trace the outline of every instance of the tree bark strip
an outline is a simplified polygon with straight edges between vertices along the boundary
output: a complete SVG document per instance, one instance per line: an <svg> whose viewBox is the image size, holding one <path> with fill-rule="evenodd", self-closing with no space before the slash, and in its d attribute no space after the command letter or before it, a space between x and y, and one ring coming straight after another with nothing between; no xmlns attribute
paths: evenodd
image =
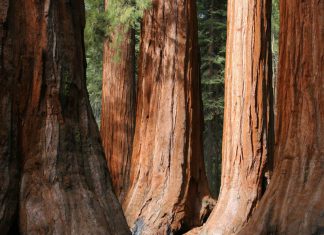
<svg viewBox="0 0 324 235"><path fill-rule="evenodd" d="M15 48L15 44L19 42L19 39L11 38L10 32L8 28L8 22L9 0L2 0L0 3L0 230L2 234L6 234L14 222L18 210L19 188L19 171L17 145L17 116L15 113L15 101L13 95L16 91L13 89L14 79L13 72L15 68L10 62L10 59L13 55Z"/></svg>
<svg viewBox="0 0 324 235"><path fill-rule="evenodd" d="M57 0L51 1L10 0L6 26L8 30L6 37L3 42L4 47L12 45L13 50L4 52L8 61L4 66L8 78L14 77L13 84L17 99L19 120L19 150L21 154L22 176L20 192L20 233L25 234L128 234L129 230L117 199L113 193L97 126L91 111L85 84L85 64L83 38L84 18L84 4L82 0L72 1Z"/></svg>
<svg viewBox="0 0 324 235"><path fill-rule="evenodd" d="M138 84L139 82L137 106L136 124L131 169L130 188L123 206L127 220L134 234L167 234L184 231L194 226L200 225L210 212L210 204L209 191L204 166L202 144L202 112L198 58L196 6L194 0L154 0L151 9L145 12L142 24Z"/></svg>
<svg viewBox="0 0 324 235"><path fill-rule="evenodd" d="M285 234L289 235L314 234L324 234L324 228L324 134L324 84L323 80L324 56L324 2L313 0L305 1L287 0L280 2L280 50L279 61L280 65L278 81L278 95L277 105L278 109L276 123L276 144L275 151L276 165L271 182L260 204L246 227L240 234L266 234Z"/></svg>
<svg viewBox="0 0 324 235"><path fill-rule="evenodd" d="M103 144L106 156L108 166L112 180L114 190L121 203L123 201L129 185L129 179L131 158L135 124L135 68L135 36L133 30L127 30L121 25L116 33L112 33L111 37L105 41L104 46L103 76L102 97L101 134ZM109 9L109 1L105 0L105 8Z"/></svg>
<svg viewBox="0 0 324 235"><path fill-rule="evenodd" d="M201 234L232 234L238 232L248 220L263 194L262 184L264 180L266 170L267 158L271 157L272 121L271 53L270 40L271 0L234 0L228 2L228 24L225 85L225 105L222 162L222 174L221 191L216 206L208 220L202 229Z"/></svg>

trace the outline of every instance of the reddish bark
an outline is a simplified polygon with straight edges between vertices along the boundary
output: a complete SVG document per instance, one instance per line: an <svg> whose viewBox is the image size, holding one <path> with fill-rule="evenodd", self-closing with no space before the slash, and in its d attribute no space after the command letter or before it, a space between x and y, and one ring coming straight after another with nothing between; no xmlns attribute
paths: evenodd
<svg viewBox="0 0 324 235"><path fill-rule="evenodd" d="M138 91L136 124L131 169L130 187L123 207L129 224L135 234L168 234L187 230L193 226L200 225L210 211L209 192L204 167L202 148L202 121L200 83L198 61L197 30L196 7L194 0L185 1L177 0L155 0L152 4L152 8L145 12L142 23L141 42L141 49L139 61Z"/></svg>
<svg viewBox="0 0 324 235"><path fill-rule="evenodd" d="M324 234L324 228L324 134L324 84L323 80L324 56L324 2L313 0L306 1L292 0L280 1L280 49L279 62L280 66L278 80L278 90L276 128L276 142L275 151L276 165L271 182L262 200L250 221L240 234L289 234L293 235L312 234Z"/></svg>
<svg viewBox="0 0 324 235"><path fill-rule="evenodd" d="M113 193L103 152L100 142L99 132L92 114L86 90L85 77L85 64L83 38L84 16L84 5L82 0L75 1L51 0L42 1L8 0L9 8L6 20L6 27L7 31L1 42L7 50L3 51L6 61L3 68L8 78L14 78L12 85L17 98L19 121L19 148L22 159L22 176L20 192L20 231L24 234L129 234L128 228L117 199Z"/></svg>
<svg viewBox="0 0 324 235"><path fill-rule="evenodd" d="M118 33L112 33L110 40L106 40L104 44L103 73L102 100L101 129L101 136L112 181L114 190L118 198L122 203L129 185L129 177L135 122L135 73L134 69L135 59L135 45L134 30L125 30L123 26L118 26ZM106 9L110 6L107 0L105 2Z"/></svg>
<svg viewBox="0 0 324 235"><path fill-rule="evenodd" d="M222 161L222 175L221 190L217 204L207 222L202 229L201 234L229 234L236 233L247 222L263 194L262 185L265 175L267 159L271 153L272 121L271 102L272 98L271 77L270 21L271 11L271 0L255 0L247 1L235 0L228 2L228 24L225 85L225 105Z"/></svg>

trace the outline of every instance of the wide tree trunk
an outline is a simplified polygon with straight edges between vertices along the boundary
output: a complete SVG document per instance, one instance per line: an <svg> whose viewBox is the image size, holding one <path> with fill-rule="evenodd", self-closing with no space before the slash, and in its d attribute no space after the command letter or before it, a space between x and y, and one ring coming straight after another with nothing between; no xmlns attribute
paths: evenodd
<svg viewBox="0 0 324 235"><path fill-rule="evenodd" d="M271 156L272 120L271 104L272 100L271 77L271 58L270 35L271 0L230 0L228 4L228 26L225 88L225 104L222 159L222 179L220 195L216 206L208 220L202 229L202 234L229 234L236 233L247 222L258 203L263 193L262 185L266 171L267 158Z"/></svg>
<svg viewBox="0 0 324 235"><path fill-rule="evenodd" d="M15 103L13 95L16 92L13 88L15 78L14 73L15 67L10 64L9 58L13 56L13 52L18 39L12 39L11 43L7 43L7 36L10 31L8 29L8 22L9 0L1 0L0 5L0 230L1 234L7 234L15 219L18 210L19 188L19 172L18 163L17 140L17 119Z"/></svg>
<svg viewBox="0 0 324 235"><path fill-rule="evenodd" d="M103 67L102 102L101 127L101 135L106 157L112 180L114 190L118 198L122 202L128 189L129 183L130 166L134 133L135 123L135 57L135 36L133 30L128 30L122 25L118 27L118 31L111 34L110 39L107 39L104 44ZM109 8L109 1L105 0L105 9Z"/></svg>
<svg viewBox="0 0 324 235"><path fill-rule="evenodd" d="M278 81L278 110L276 122L276 139L275 156L277 162L271 182L262 200L247 226L240 234L289 234L293 235L320 234L324 234L324 111L324 76L323 72L324 64L324 2L313 0L304 1L294 0L280 1L280 52L279 61L280 65Z"/></svg>
<svg viewBox="0 0 324 235"><path fill-rule="evenodd" d="M131 167L130 188L123 206L129 224L135 234L167 234L187 230L193 226L201 224L210 211L209 192L204 166L202 144L202 114L198 60L197 31L196 4L194 0L154 0L151 9L145 12L142 24L140 57L139 62L139 84L135 135Z"/></svg>
<svg viewBox="0 0 324 235"><path fill-rule="evenodd" d="M129 234L128 228L117 199L113 193L97 126L91 111L85 84L85 64L83 38L84 16L84 5L82 0L74 1L54 0L56 1L7 0L8 7L5 26L7 31L0 44L9 50L3 51L6 62L3 66L6 78L13 80L11 84L17 96L18 111L19 119L18 125L19 152L21 156L22 175L20 193L20 230L22 234Z"/></svg>

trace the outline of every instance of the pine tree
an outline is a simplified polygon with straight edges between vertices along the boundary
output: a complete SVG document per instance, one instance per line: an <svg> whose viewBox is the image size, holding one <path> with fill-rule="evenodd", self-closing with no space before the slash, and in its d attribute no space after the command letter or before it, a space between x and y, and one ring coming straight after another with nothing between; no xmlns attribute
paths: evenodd
<svg viewBox="0 0 324 235"><path fill-rule="evenodd" d="M220 188L220 170L221 146L223 123L224 101L224 85L226 38L226 0L198 0L198 21L200 54L201 58L202 97L204 110L204 154L207 174L210 187L214 196L217 196Z"/></svg>
<svg viewBox="0 0 324 235"><path fill-rule="evenodd" d="M103 42L106 36L107 20L104 13L104 0L85 0L86 19L85 34L85 43L87 67L86 71L87 83L87 88L89 95L90 102L96 121L100 125L101 108L102 86L102 72L103 50Z"/></svg>
<svg viewBox="0 0 324 235"><path fill-rule="evenodd" d="M115 193L122 203L128 188L129 182L129 175L135 123L135 89L135 39L134 30L127 25L116 25L116 30L110 33L108 38L104 41L103 72L102 99L101 132L102 141ZM114 10L114 0L105 0L105 7L107 11Z"/></svg>

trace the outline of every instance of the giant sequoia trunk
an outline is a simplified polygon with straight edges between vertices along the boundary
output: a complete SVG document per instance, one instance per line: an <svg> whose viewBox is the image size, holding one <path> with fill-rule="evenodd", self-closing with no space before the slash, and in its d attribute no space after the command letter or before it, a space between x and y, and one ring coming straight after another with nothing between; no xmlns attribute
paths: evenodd
<svg viewBox="0 0 324 235"><path fill-rule="evenodd" d="M15 219L14 218L17 213L19 193L18 157L17 146L17 116L15 112L14 100L13 95L15 91L12 86L14 83L15 77L12 72L15 68L10 64L8 59L9 55L14 49L14 43L7 43L6 39L8 31L7 25L8 9L9 6L8 1L1 0L0 5L0 230L1 234L6 234Z"/></svg>
<svg viewBox="0 0 324 235"><path fill-rule="evenodd" d="M142 24L141 41L141 49L139 63L139 81L136 125L131 168L131 184L125 201L123 205L126 217L135 234L166 234L187 229L195 225L199 225L208 213L209 192L204 167L202 144L202 119L200 89L200 83L198 67L197 28L195 0L154 0L151 9L145 13Z"/></svg>
<svg viewBox="0 0 324 235"><path fill-rule="evenodd" d="M120 201L123 201L128 188L129 182L130 162L131 158L135 121L135 73L134 69L135 59L135 39L133 30L126 30L120 25L117 33L112 33L110 40L106 40L104 44L102 102L101 129L101 135L106 157L112 180L114 190ZM109 8L109 1L105 0L105 9Z"/></svg>
<svg viewBox="0 0 324 235"><path fill-rule="evenodd" d="M323 79L324 57L324 2L313 0L304 1L294 0L280 1L280 52L279 61L280 65L278 81L278 110L276 122L276 140L275 155L277 162L271 182L262 200L247 226L240 234L289 234L293 235L324 234L324 111L324 83Z"/></svg>
<svg viewBox="0 0 324 235"><path fill-rule="evenodd" d="M19 174L17 148L17 127L16 116L14 113L14 103L12 95L13 89L10 87L13 79L11 76L5 77L3 67L3 55L0 50L0 124L0 228L1 234L6 234L15 219L14 217L17 215L19 192ZM0 34L0 48L6 50L10 48L10 46L2 47L1 36L2 31Z"/></svg>
<svg viewBox="0 0 324 235"><path fill-rule="evenodd" d="M222 160L222 179L220 195L216 206L207 222L202 229L202 234L231 234L236 232L246 223L262 196L262 184L266 168L267 159L272 151L270 146L272 126L271 108L271 63L270 30L271 0L234 0L228 2L228 25L225 86L225 105Z"/></svg>
<svg viewBox="0 0 324 235"><path fill-rule="evenodd" d="M19 118L18 127L19 152L21 156L22 175L20 193L20 231L24 234L128 234L127 225L117 200L113 193L100 141L99 132L90 109L85 82L85 66L83 39L84 15L84 9L83 0L71 1L57 0L53 1L9 0L1 0L1 12L2 32L1 37L2 55L1 80L6 81L10 86L7 90L15 90ZM6 96L1 93L2 104L7 105ZM10 108L4 110L10 114Z"/></svg>

